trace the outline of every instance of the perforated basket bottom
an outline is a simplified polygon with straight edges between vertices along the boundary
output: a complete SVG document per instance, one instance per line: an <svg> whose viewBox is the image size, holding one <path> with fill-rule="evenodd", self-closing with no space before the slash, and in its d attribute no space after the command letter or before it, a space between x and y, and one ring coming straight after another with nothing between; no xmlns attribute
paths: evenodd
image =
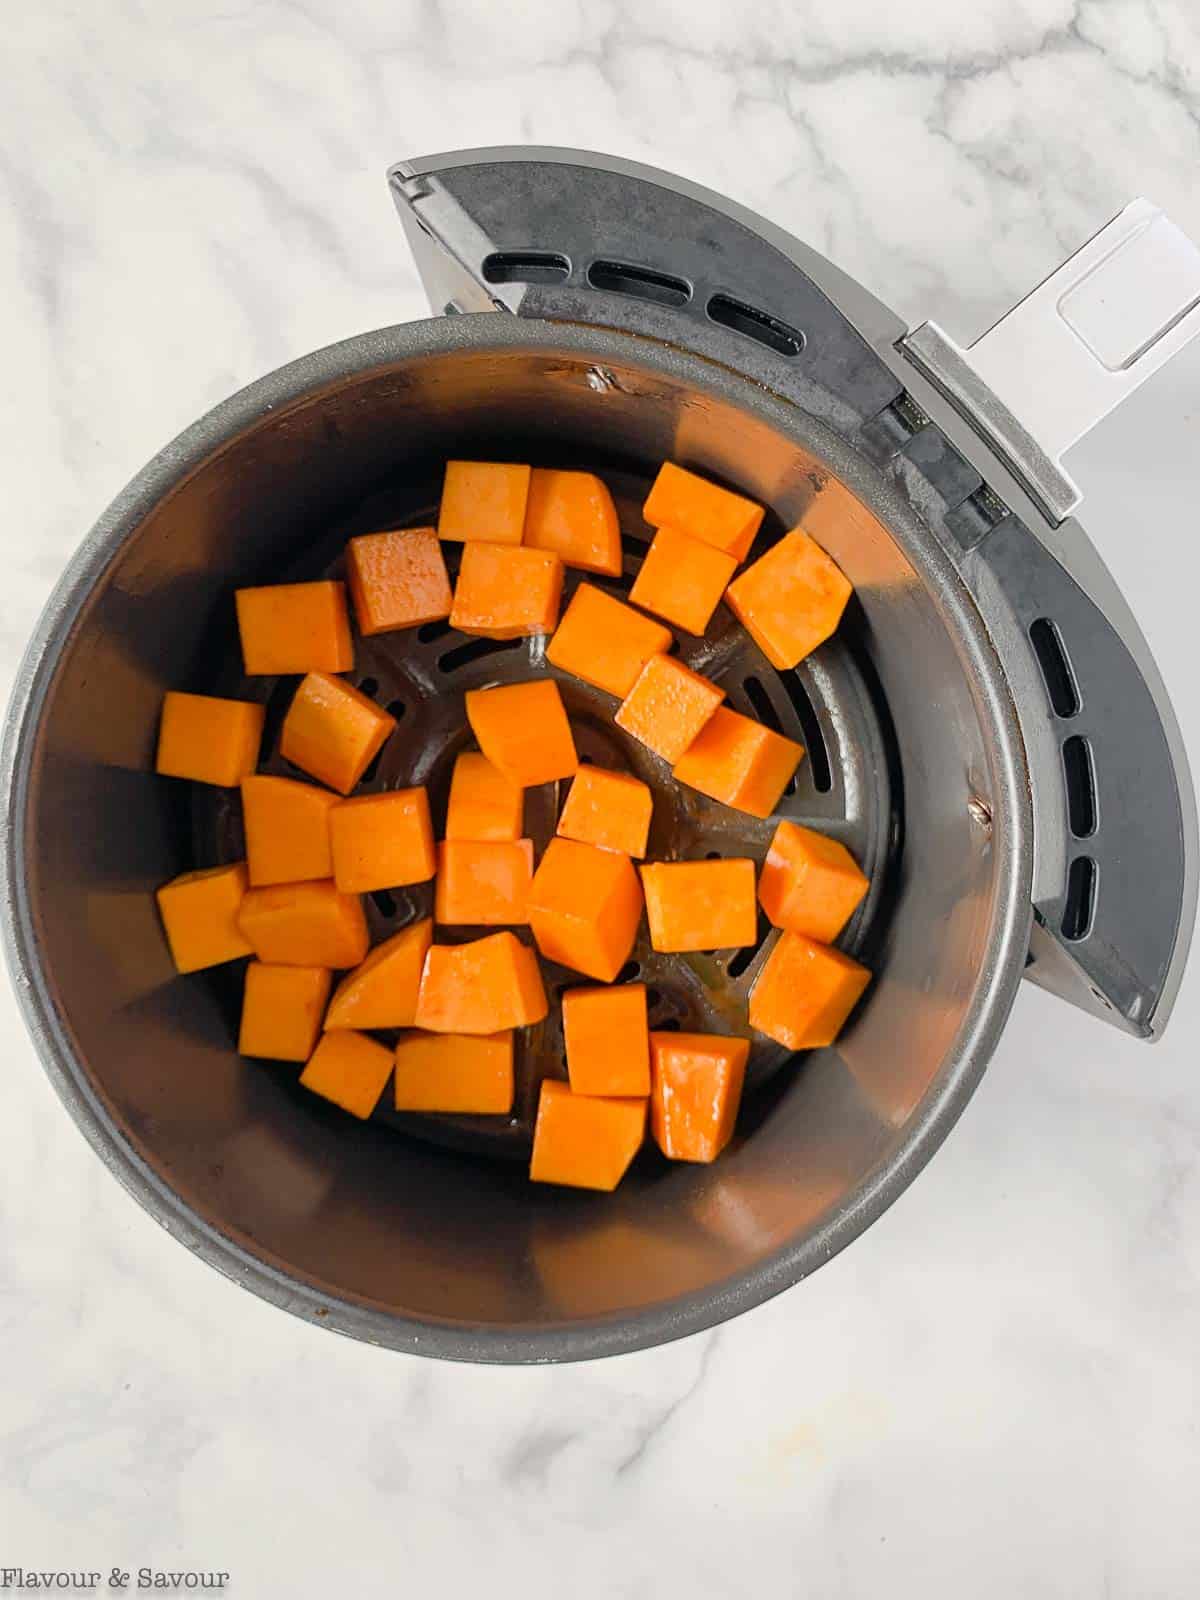
<svg viewBox="0 0 1200 1600"><path fill-rule="evenodd" d="M504 642L468 637L441 622L358 641L352 682L398 718L398 727L356 793L427 784L436 831L441 833L454 759L475 744L463 711L465 690L549 675L558 681L582 761L633 773L650 785L656 798L647 859L680 859L748 855L761 862L777 819L759 821L675 783L666 764L614 725L615 699L548 664L543 638ZM723 606L719 606L704 640L676 631L680 659L722 684L730 706L804 744L807 753L777 813L841 838L873 882L840 943L856 955L868 947L882 901L888 860L899 839L891 792L885 714L841 637L820 648L794 673L778 673ZM669 956L651 950L644 923L622 978L647 984L652 1028L744 1034L748 994L775 937L761 914L754 948ZM544 1023L518 1034L516 1098L511 1118L395 1113L384 1098L374 1117L425 1139L501 1158L527 1158L541 1078L566 1077L559 1003L562 990L592 980L545 960L541 967L552 1011ZM351 534L387 527L428 525L436 519L434 503L391 494L368 501L277 582L341 575L344 543ZM625 596L652 534L639 515L649 479L605 473L622 519L625 571L619 580L568 571L563 605L581 580ZM237 797L196 785L192 817L197 862L238 859L244 848ZM232 666L218 691L266 701L268 709L261 770L305 778L278 754L279 727L298 680L246 679ZM432 884L372 894L366 902L373 942L432 912ZM539 853L552 837L567 784L557 783L526 790L525 827ZM748 1101L793 1058L783 1047L756 1034L748 1073ZM496 929L438 927L438 942L460 942ZM453 574L461 551L450 543L443 547Z"/></svg>

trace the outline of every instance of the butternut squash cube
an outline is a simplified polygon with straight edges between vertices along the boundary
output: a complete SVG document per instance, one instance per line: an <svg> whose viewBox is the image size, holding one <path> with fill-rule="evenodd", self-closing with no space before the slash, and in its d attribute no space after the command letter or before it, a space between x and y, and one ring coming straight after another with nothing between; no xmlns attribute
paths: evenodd
<svg viewBox="0 0 1200 1600"><path fill-rule="evenodd" d="M630 593L630 600L696 636L703 634L737 566L736 558L675 528L663 527L658 530L645 556Z"/></svg>
<svg viewBox="0 0 1200 1600"><path fill-rule="evenodd" d="M528 923L528 895L533 873L533 842L527 838L513 841L444 841L438 845L435 917L439 924L498 926Z"/></svg>
<svg viewBox="0 0 1200 1600"><path fill-rule="evenodd" d="M240 926L239 917L249 885L244 862L184 873L160 888L155 895L175 968L181 973L193 972L251 954L252 947Z"/></svg>
<svg viewBox="0 0 1200 1600"><path fill-rule="evenodd" d="M436 529L426 527L379 532L350 538L346 551L347 581L360 633L367 637L448 617L452 606L451 588Z"/></svg>
<svg viewBox="0 0 1200 1600"><path fill-rule="evenodd" d="M844 845L830 837L785 819L776 828L759 880L759 901L774 926L802 933L822 943L834 942L869 889L869 879L863 874Z"/></svg>
<svg viewBox="0 0 1200 1600"><path fill-rule="evenodd" d="M632 775L587 764L580 767L573 780L557 826L558 836L637 857L645 855L653 807L653 796L649 786Z"/></svg>
<svg viewBox="0 0 1200 1600"><path fill-rule="evenodd" d="M263 963L296 966L315 966L342 969L358 966L367 954L370 936L359 897L341 893L331 881L317 881L248 889L242 902L237 924L254 953Z"/></svg>
<svg viewBox="0 0 1200 1600"><path fill-rule="evenodd" d="M331 985L331 973L327 968L269 965L251 960L246 970L238 1049L242 1055L267 1059L307 1062L313 1051L321 1031L322 1018Z"/></svg>
<svg viewBox="0 0 1200 1600"><path fill-rule="evenodd" d="M647 1103L646 1098L602 1098L574 1093L567 1084L546 1078L541 1085L529 1176L534 1181L605 1191L615 1189L644 1141Z"/></svg>
<svg viewBox="0 0 1200 1600"><path fill-rule="evenodd" d="M623 699L629 692L648 658L670 650L673 640L670 630L589 583L579 584L545 653L554 666Z"/></svg>
<svg viewBox="0 0 1200 1600"><path fill-rule="evenodd" d="M425 958L432 941L432 919L425 918L401 930L376 946L357 967L342 979L330 1002L324 1023L325 1030L359 1029L364 1030L410 1028L415 1020L418 991Z"/></svg>
<svg viewBox="0 0 1200 1600"><path fill-rule="evenodd" d="M741 1098L751 1043L745 1038L678 1032L655 1032L650 1035L652 1079L650 1114L652 1135L664 1155L670 1159L704 1163L712 1162L726 1146L733 1132Z"/></svg>
<svg viewBox="0 0 1200 1600"><path fill-rule="evenodd" d="M491 1034L541 1021L549 1011L536 956L511 933L506 931L459 945L434 945L428 950L420 984L415 1024L418 1028L440 1033Z"/></svg>
<svg viewBox="0 0 1200 1600"><path fill-rule="evenodd" d="M346 601L345 586L340 582L321 581L237 589L235 601L245 672L248 676L350 671L354 663L354 652Z"/></svg>
<svg viewBox="0 0 1200 1600"><path fill-rule="evenodd" d="M835 632L852 591L850 582L824 550L800 528L791 531L731 583L725 595L727 604L772 664L781 671L793 668Z"/></svg>
<svg viewBox="0 0 1200 1600"><path fill-rule="evenodd" d="M466 1114L506 1114L511 1112L514 1094L513 1030L505 1030L489 1035L410 1033L398 1042L395 1053L394 1102L396 1110Z"/></svg>
<svg viewBox="0 0 1200 1600"><path fill-rule="evenodd" d="M438 522L438 537L444 540L459 541L479 540L497 544L518 545L522 542L531 471L528 465L451 460L447 462Z"/></svg>
<svg viewBox="0 0 1200 1600"><path fill-rule="evenodd" d="M643 517L653 527L673 527L734 557L739 563L747 555L763 519L765 508L747 499L671 462L665 462L661 468L643 507Z"/></svg>
<svg viewBox="0 0 1200 1600"><path fill-rule="evenodd" d="M622 554L618 518L610 491L600 478L589 472L534 468L532 472L526 512L523 542L526 546L557 554L566 566L617 577L622 571Z"/></svg>
<svg viewBox="0 0 1200 1600"><path fill-rule="evenodd" d="M301 1085L364 1121L369 1117L379 1102L393 1069L393 1054L389 1049L361 1033L346 1031L324 1033L299 1079Z"/></svg>
<svg viewBox="0 0 1200 1600"><path fill-rule="evenodd" d="M750 718L720 706L673 768L675 778L716 800L760 818L771 816L804 753L803 747Z"/></svg>
<svg viewBox="0 0 1200 1600"><path fill-rule="evenodd" d="M642 910L642 894L634 868L626 855L558 837L551 840L534 875L529 897L529 921L542 955L603 982L611 982L625 963L633 947Z"/></svg>
<svg viewBox="0 0 1200 1600"><path fill-rule="evenodd" d="M523 788L572 776L578 768L578 756L557 683L545 679L466 692L466 715L483 753L491 763L516 784Z"/></svg>
<svg viewBox="0 0 1200 1600"><path fill-rule="evenodd" d="M564 571L560 557L548 552L473 541L464 548L450 615L451 626L464 633L505 640L552 633L557 625Z"/></svg>
<svg viewBox="0 0 1200 1600"><path fill-rule="evenodd" d="M511 841L521 837L523 822L524 790L504 774L480 752L464 752L457 757L451 779L445 831L446 840Z"/></svg>
<svg viewBox="0 0 1200 1600"><path fill-rule="evenodd" d="M342 893L363 893L429 881L436 872L436 856L427 793L423 786L358 796L338 802L329 813L330 839L335 882Z"/></svg>
<svg viewBox="0 0 1200 1600"><path fill-rule="evenodd" d="M676 762L693 742L725 697L725 691L707 678L695 672L670 655L658 655L647 660L637 680L615 715L615 723L670 764Z"/></svg>
<svg viewBox="0 0 1200 1600"><path fill-rule="evenodd" d="M562 998L562 1017L569 1080L572 1090L578 1094L625 1097L650 1094L650 1064L646 985L638 983L596 987L583 987L566 991Z"/></svg>
<svg viewBox="0 0 1200 1600"><path fill-rule="evenodd" d="M336 677L316 672L308 674L299 686L282 725L280 748L283 758L342 795L350 793L394 729L396 720L353 686Z"/></svg>
<svg viewBox="0 0 1200 1600"><path fill-rule="evenodd" d="M840 951L795 932L786 931L780 936L757 979L749 1000L749 1024L755 1029L796 1051L831 1045L871 979L870 971Z"/></svg>
<svg viewBox="0 0 1200 1600"><path fill-rule="evenodd" d="M290 779L254 774L241 780L241 796L249 881L255 887L288 882L331 878L333 869L329 837L329 816L339 797L325 789Z"/></svg>
<svg viewBox="0 0 1200 1600"><path fill-rule="evenodd" d="M180 778L227 788L237 784L257 765L265 714L263 705L229 699L171 691L164 696L156 758L156 771L161 775Z"/></svg>
<svg viewBox="0 0 1200 1600"><path fill-rule="evenodd" d="M755 863L749 859L709 860L646 864L640 867L652 946L660 952L706 951L753 945L757 938L757 909L755 897Z"/></svg>

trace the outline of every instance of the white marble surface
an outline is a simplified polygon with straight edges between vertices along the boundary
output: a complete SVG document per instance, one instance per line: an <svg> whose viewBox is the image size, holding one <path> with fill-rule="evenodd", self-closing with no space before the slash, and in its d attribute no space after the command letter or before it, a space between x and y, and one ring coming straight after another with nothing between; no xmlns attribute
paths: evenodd
<svg viewBox="0 0 1200 1600"><path fill-rule="evenodd" d="M1184 1596L1200 1588L1200 1077L1200 964L1194 963L1166 1042L1149 1051L1032 991L1023 994L990 1074L946 1148L879 1225L807 1284L711 1336L590 1367L544 1371L457 1369L364 1348L289 1319L230 1285L173 1243L106 1176L52 1096L5 991L0 1188L0 1566L225 1568L239 1597L342 1595L683 1596L1125 1597ZM969 336L1136 191L1152 195L1200 238L1200 24L1194 0L790 0L396 1L44 0L8 8L0 73L0 331L5 355L0 663L9 674L42 599L82 531L127 476L175 430L234 387L312 346L424 310L381 175L402 154L522 140L604 148L675 169L753 204L815 243L914 320L927 313ZM1091 527L1155 646L1194 753L1200 753L1194 585L1178 582L1178 563L1194 545L1200 356L1158 380L1075 454Z"/></svg>

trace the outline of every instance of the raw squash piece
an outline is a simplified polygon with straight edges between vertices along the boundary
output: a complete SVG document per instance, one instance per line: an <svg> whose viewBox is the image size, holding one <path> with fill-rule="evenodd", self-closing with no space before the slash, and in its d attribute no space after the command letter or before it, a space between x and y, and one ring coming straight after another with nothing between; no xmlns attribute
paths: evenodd
<svg viewBox="0 0 1200 1600"><path fill-rule="evenodd" d="M776 829L759 880L759 901L774 926L802 933L823 943L834 942L869 889L869 879L863 874L844 845L828 836L784 819Z"/></svg>
<svg viewBox="0 0 1200 1600"><path fill-rule="evenodd" d="M622 554L617 513L609 490L600 478L589 472L534 468L532 472L526 512L523 542L526 546L556 553L567 566L616 577L622 570Z"/></svg>
<svg viewBox="0 0 1200 1600"><path fill-rule="evenodd" d="M592 585L581 582L570 601L559 626L546 649L547 659L556 667L623 699L629 692L648 658L669 651L674 640L670 630Z"/></svg>
<svg viewBox="0 0 1200 1600"><path fill-rule="evenodd" d="M724 706L720 706L688 749L673 766L674 778L725 804L762 819L771 815L804 754L803 746Z"/></svg>
<svg viewBox="0 0 1200 1600"><path fill-rule="evenodd" d="M643 507L643 517L653 527L673 527L736 558L740 562L747 555L763 519L764 507L668 461L661 467Z"/></svg>
<svg viewBox="0 0 1200 1600"><path fill-rule="evenodd" d="M664 527L658 530L645 556L630 593L631 600L693 634L703 635L737 565L736 558L674 528Z"/></svg>
<svg viewBox="0 0 1200 1600"><path fill-rule="evenodd" d="M605 1191L615 1189L644 1141L647 1103L644 1098L605 1098L575 1094L564 1082L548 1079L542 1081L529 1176L534 1181Z"/></svg>
<svg viewBox="0 0 1200 1600"><path fill-rule="evenodd" d="M755 897L755 863L742 858L646 864L640 867L652 947L661 952L705 951L753 945L757 938L757 909Z"/></svg>
<svg viewBox="0 0 1200 1600"><path fill-rule="evenodd" d="M439 538L454 541L485 541L497 544L518 545L522 542L531 472L529 465L452 460L447 462L437 529Z"/></svg>
<svg viewBox="0 0 1200 1600"><path fill-rule="evenodd" d="M331 973L327 968L273 965L252 961L247 965L238 1047L241 1055L287 1061L307 1061L313 1052L321 1031L322 1018L331 985Z"/></svg>
<svg viewBox="0 0 1200 1600"><path fill-rule="evenodd" d="M234 595L245 671L247 675L302 674L312 672L338 673L351 670L355 661L344 584L333 580L238 589Z"/></svg>
<svg viewBox="0 0 1200 1600"><path fill-rule="evenodd" d="M526 838L513 841L444 841L437 846L437 877L435 891L435 918L439 924L498 926L528 923L528 897L533 871L533 841Z"/></svg>
<svg viewBox="0 0 1200 1600"><path fill-rule="evenodd" d="M646 985L634 983L566 990L562 998L562 1017L569 1081L574 1093L599 1096L647 1096L650 1091L650 1061Z"/></svg>
<svg viewBox="0 0 1200 1600"><path fill-rule="evenodd" d="M434 945L428 950L420 984L415 1024L419 1028L438 1033L490 1034L542 1021L549 1009L536 956L511 933L506 931L460 945Z"/></svg>
<svg viewBox="0 0 1200 1600"><path fill-rule="evenodd" d="M395 1050L394 1103L397 1111L435 1112L469 1114L506 1114L511 1111L514 1097L513 1036L511 1029L488 1035L410 1033L400 1040Z"/></svg>
<svg viewBox="0 0 1200 1600"><path fill-rule="evenodd" d="M573 776L579 766L576 749L557 683L545 679L466 692L466 715L483 753L494 766L522 788Z"/></svg>
<svg viewBox="0 0 1200 1600"><path fill-rule="evenodd" d="M367 954L369 938L364 912L357 896L341 893L330 880L249 889L243 900L237 924L258 959L264 963L342 969L359 966Z"/></svg>
<svg viewBox="0 0 1200 1600"><path fill-rule="evenodd" d="M791 931L782 933L757 979L749 1000L749 1024L794 1051L831 1045L872 977L869 970L838 950Z"/></svg>
<svg viewBox="0 0 1200 1600"><path fill-rule="evenodd" d="M360 633L369 636L449 617L452 604L451 588L436 529L425 527L374 533L350 538L346 550L346 577Z"/></svg>
<svg viewBox="0 0 1200 1600"><path fill-rule="evenodd" d="M164 695L155 769L159 774L219 786L236 786L257 764L265 713L262 705L228 699L171 691Z"/></svg>
<svg viewBox="0 0 1200 1600"><path fill-rule="evenodd" d="M309 784L274 776L252 775L241 780L241 796L249 881L254 886L329 878L333 871L329 835L329 812L339 802L336 794Z"/></svg>
<svg viewBox="0 0 1200 1600"><path fill-rule="evenodd" d="M361 1119L368 1118L380 1100L393 1068L393 1056L391 1050L360 1033L345 1031L324 1034L299 1079L301 1085Z"/></svg>
<svg viewBox="0 0 1200 1600"><path fill-rule="evenodd" d="M725 692L709 679L695 672L670 655L658 655L648 660L633 687L615 714L615 723L670 764L674 764L692 743L725 697Z"/></svg>
<svg viewBox="0 0 1200 1600"><path fill-rule="evenodd" d="M323 1024L326 1030L358 1029L367 1030L411 1027L415 1019L419 985L425 959L432 940L432 919L425 918L403 929L375 947L357 967L343 978L333 995Z"/></svg>
<svg viewBox="0 0 1200 1600"><path fill-rule="evenodd" d="M427 792L423 786L358 796L338 802L330 812L329 822L334 880L343 893L363 893L429 881L436 871L436 856Z"/></svg>
<svg viewBox="0 0 1200 1600"><path fill-rule="evenodd" d="M450 624L461 632L503 640L553 633L557 625L564 573L560 557L548 552L473 541L464 548L450 615Z"/></svg>
<svg viewBox="0 0 1200 1600"><path fill-rule="evenodd" d="M186 973L217 965L252 953L252 946L240 927L239 917L249 885L244 861L229 865L185 873L161 887L155 895L176 971Z"/></svg>
<svg viewBox="0 0 1200 1600"><path fill-rule="evenodd" d="M649 786L636 777L587 764L580 767L572 782L556 829L558 836L637 857L645 854L653 806L653 796Z"/></svg>
<svg viewBox="0 0 1200 1600"><path fill-rule="evenodd" d="M560 838L551 839L534 876L529 896L529 921L539 948L544 956L603 982L611 982L625 963L633 947L642 910L642 895L632 863L623 854Z"/></svg>
<svg viewBox="0 0 1200 1600"><path fill-rule="evenodd" d="M326 673L309 673L300 684L282 725L280 751L284 758L344 796L352 790L394 729L396 720L353 686Z"/></svg>
<svg viewBox="0 0 1200 1600"><path fill-rule="evenodd" d="M650 1035L652 1070L650 1113L652 1135L664 1155L670 1159L706 1163L711 1162L721 1153L732 1135L741 1097L751 1042L744 1038L677 1032L655 1032Z"/></svg>
<svg viewBox="0 0 1200 1600"><path fill-rule="evenodd" d="M448 840L509 841L521 838L523 823L524 795L522 788L501 772L480 752L464 752L457 757L452 774L444 836Z"/></svg>
<svg viewBox="0 0 1200 1600"><path fill-rule="evenodd" d="M725 596L727 604L772 664L781 671L793 668L835 632L853 588L848 580L826 552L799 528L790 532L730 584Z"/></svg>

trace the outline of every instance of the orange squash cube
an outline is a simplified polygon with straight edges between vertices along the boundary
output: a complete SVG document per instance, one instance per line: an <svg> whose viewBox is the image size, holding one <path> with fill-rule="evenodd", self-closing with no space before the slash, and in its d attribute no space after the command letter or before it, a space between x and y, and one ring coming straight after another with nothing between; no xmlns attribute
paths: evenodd
<svg viewBox="0 0 1200 1600"><path fill-rule="evenodd" d="M497 926L528 923L528 895L533 873L533 841L526 838L514 841L444 841L438 845L437 876L435 892L435 918L439 924Z"/></svg>
<svg viewBox="0 0 1200 1600"><path fill-rule="evenodd" d="M763 819L771 815L804 754L803 746L724 706L718 709L673 768L675 779L733 808Z"/></svg>
<svg viewBox="0 0 1200 1600"><path fill-rule="evenodd" d="M333 995L323 1024L326 1030L358 1029L367 1030L411 1027L415 1019L419 985L426 955L432 942L432 919L425 918L401 930L376 946L357 967L343 978Z"/></svg>
<svg viewBox="0 0 1200 1600"><path fill-rule="evenodd" d="M248 889L242 903L237 924L259 960L265 963L295 966L317 966L339 969L359 966L367 954L370 936L359 897L340 892L332 881L317 881Z"/></svg>
<svg viewBox="0 0 1200 1600"><path fill-rule="evenodd" d="M633 947L642 910L642 895L637 875L629 859L620 853L557 837L551 840L535 873L529 895L529 920L537 945L544 956L603 982L611 982L625 963Z"/></svg>
<svg viewBox="0 0 1200 1600"><path fill-rule="evenodd" d="M673 527L734 557L739 563L747 555L763 519L763 507L671 462L665 462L661 468L643 507L643 517L653 527Z"/></svg>
<svg viewBox="0 0 1200 1600"><path fill-rule="evenodd" d="M870 971L839 950L797 933L785 931L774 946L752 990L749 1002L749 1021L752 1027L795 1051L831 1045L871 979Z"/></svg>
<svg viewBox="0 0 1200 1600"><path fill-rule="evenodd" d="M646 985L637 983L566 990L562 998L562 1017L569 1081L575 1094L626 1097L647 1096L650 1091L650 1064Z"/></svg>
<svg viewBox="0 0 1200 1600"><path fill-rule="evenodd" d="M257 764L265 714L264 707L256 703L170 691L164 696L156 758L156 771L161 775L182 778L212 785L230 787L239 783Z"/></svg>
<svg viewBox="0 0 1200 1600"><path fill-rule="evenodd" d="M557 683L544 679L524 683L467 691L465 698L467 718L483 753L491 763L516 784L523 788L572 776L578 768L578 756Z"/></svg>
<svg viewBox="0 0 1200 1600"><path fill-rule="evenodd" d="M436 529L426 527L379 532L350 538L346 550L347 581L360 633L367 637L448 617L452 606L451 588Z"/></svg>
<svg viewBox="0 0 1200 1600"><path fill-rule="evenodd" d="M432 1112L467 1114L506 1114L511 1112L514 1097L513 1036L511 1029L488 1035L410 1033L399 1041L395 1050L394 1103L397 1111Z"/></svg>
<svg viewBox="0 0 1200 1600"><path fill-rule="evenodd" d="M790 670L835 632L852 591L850 582L824 550L799 528L790 532L730 584L725 596L727 604L772 664L780 670Z"/></svg>
<svg viewBox="0 0 1200 1600"><path fill-rule="evenodd" d="M652 947L661 952L709 951L751 945L757 940L757 909L755 895L755 864L751 859L736 858L647 864L640 867Z"/></svg>
<svg viewBox="0 0 1200 1600"><path fill-rule="evenodd" d="M636 777L587 764L581 766L572 782L556 829L558 836L637 857L645 854L653 807L653 796L649 786Z"/></svg>
<svg viewBox="0 0 1200 1600"><path fill-rule="evenodd" d="M652 1073L650 1116L652 1135L664 1155L670 1159L704 1163L712 1162L726 1146L732 1134L740 1103L751 1043L745 1038L678 1032L657 1032L650 1034Z"/></svg>
<svg viewBox="0 0 1200 1600"><path fill-rule="evenodd" d="M557 625L564 571L560 557L549 552L484 543L470 543L464 549L450 615L450 624L461 632L502 640L552 633Z"/></svg>
<svg viewBox="0 0 1200 1600"><path fill-rule="evenodd" d="M658 655L648 660L633 687L615 714L615 723L672 765L689 747L725 697L725 692L709 679L695 672L670 655Z"/></svg>
<svg viewBox="0 0 1200 1600"><path fill-rule="evenodd" d="M534 1181L605 1191L615 1189L644 1141L647 1103L645 1098L604 1098L577 1094L561 1081L546 1079L541 1085L529 1177Z"/></svg>
<svg viewBox="0 0 1200 1600"><path fill-rule="evenodd" d="M299 1079L301 1085L361 1119L368 1118L380 1100L393 1068L393 1056L391 1050L360 1033L346 1031L324 1033Z"/></svg>
<svg viewBox="0 0 1200 1600"><path fill-rule="evenodd" d="M645 556L630 593L630 600L695 635L703 634L737 566L736 558L674 528L664 527L658 530Z"/></svg>
<svg viewBox="0 0 1200 1600"><path fill-rule="evenodd" d="M759 880L759 901L774 926L802 933L822 943L834 942L869 889L869 879L863 874L844 845L830 837L785 819L779 823L769 848Z"/></svg>
<svg viewBox="0 0 1200 1600"><path fill-rule="evenodd" d="M623 566L618 517L610 491L600 478L589 472L536 468L532 471L523 538L525 546L556 553L566 566L612 576L620 575Z"/></svg>
<svg viewBox="0 0 1200 1600"><path fill-rule="evenodd" d="M459 945L434 945L428 950L420 984L415 1024L419 1028L438 1033L490 1034L542 1021L549 1009L536 956L511 933L506 931Z"/></svg>
<svg viewBox="0 0 1200 1600"><path fill-rule="evenodd" d="M344 796L352 790L396 726L395 719L349 683L323 673L309 673L299 685L281 728L280 751L285 759Z"/></svg>
<svg viewBox="0 0 1200 1600"><path fill-rule="evenodd" d="M522 542L531 472L529 465L452 460L447 462L437 529L439 538L454 541L484 541L496 544L518 545Z"/></svg>
<svg viewBox="0 0 1200 1600"><path fill-rule="evenodd" d="M253 948L240 927L239 917L249 885L244 861L229 865L184 873L158 889L156 899L174 964L179 973L193 972L251 954Z"/></svg>
<svg viewBox="0 0 1200 1600"><path fill-rule="evenodd" d="M255 887L288 882L331 878L333 869L329 837L329 813L338 802L336 794L309 784L274 776L252 775L241 780L241 796L249 881Z"/></svg>
<svg viewBox="0 0 1200 1600"><path fill-rule="evenodd" d="M524 794L522 788L499 770L481 752L464 752L457 757L452 774L444 836L447 840L510 841L521 837L523 824Z"/></svg>
<svg viewBox="0 0 1200 1600"><path fill-rule="evenodd" d="M669 651L674 640L670 630L591 584L579 584L545 653L554 666L623 699L629 692L648 658Z"/></svg>
<svg viewBox="0 0 1200 1600"><path fill-rule="evenodd" d="M254 960L247 965L238 1046L240 1055L286 1061L308 1061L321 1031L322 1018L331 985L331 973L327 968L267 965Z"/></svg>
<svg viewBox="0 0 1200 1600"><path fill-rule="evenodd" d="M334 881L343 893L363 893L429 881L436 872L436 856L427 793L423 786L363 795L341 801L330 811L329 822Z"/></svg>
<svg viewBox="0 0 1200 1600"><path fill-rule="evenodd" d="M353 669L354 655L344 584L333 580L237 589L234 597L245 672L248 676L320 672L339 673Z"/></svg>

